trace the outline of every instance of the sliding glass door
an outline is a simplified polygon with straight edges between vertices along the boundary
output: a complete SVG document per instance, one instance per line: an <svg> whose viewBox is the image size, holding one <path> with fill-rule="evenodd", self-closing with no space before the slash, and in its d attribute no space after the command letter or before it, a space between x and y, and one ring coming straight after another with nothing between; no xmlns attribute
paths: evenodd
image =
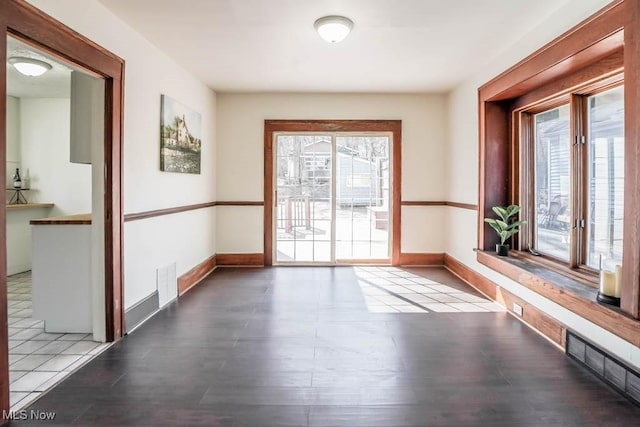
<svg viewBox="0 0 640 427"><path fill-rule="evenodd" d="M326 264L358 262L388 262L390 257L390 196L391 182L390 135L381 133L375 134L276 134L274 148L274 180L275 184L274 205L274 259L276 264L299 263L315 263Z"/></svg>
<svg viewBox="0 0 640 427"><path fill-rule="evenodd" d="M300 262L309 263L330 263L333 258L331 245L333 221L331 177L333 161L332 138L326 135L278 135L274 147L276 193L273 199L277 201L275 208L275 252L274 260L278 263Z"/></svg>
<svg viewBox="0 0 640 427"><path fill-rule="evenodd" d="M335 217L336 223L335 246L336 250L335 257L337 262L355 260L389 260L389 219L390 181L389 136L352 136L340 135L335 137L336 153L335 195L336 203Z"/></svg>

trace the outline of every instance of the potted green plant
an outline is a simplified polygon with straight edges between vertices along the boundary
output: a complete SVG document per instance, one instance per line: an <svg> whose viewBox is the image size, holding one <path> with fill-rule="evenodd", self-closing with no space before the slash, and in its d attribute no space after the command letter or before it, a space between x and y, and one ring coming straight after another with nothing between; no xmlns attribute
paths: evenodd
<svg viewBox="0 0 640 427"><path fill-rule="evenodd" d="M517 205L511 205L506 207L496 206L492 207L492 210L498 215L499 219L491 218L485 218L484 221L490 225L497 233L501 240L500 244L496 244L496 253L500 256L508 256L509 246L506 241L520 230L520 226L526 224L526 221L517 221L515 217L519 212L521 208Z"/></svg>

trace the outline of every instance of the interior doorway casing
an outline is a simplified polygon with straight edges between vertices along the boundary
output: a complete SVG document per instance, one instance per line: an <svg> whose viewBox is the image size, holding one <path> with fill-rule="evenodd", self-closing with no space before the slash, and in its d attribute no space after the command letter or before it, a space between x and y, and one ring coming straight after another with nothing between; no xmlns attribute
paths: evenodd
<svg viewBox="0 0 640 427"><path fill-rule="evenodd" d="M124 60L115 55L57 21L23 0L2 0L0 4L0 26L4 30L3 39L0 43L0 58L6 65L7 57L7 36L11 36L63 61L68 62L105 79L105 127L104 131L105 183L104 205L105 255L105 305L106 341L112 341L122 336L124 313L122 301L123 291L123 278L122 261L123 257L122 154L122 141ZM9 384L7 318L6 210L0 208L0 400L0 409L9 411ZM3 100L0 104L0 188L6 188L6 104ZM6 79L6 67L0 67L0 94L4 100L7 94Z"/></svg>
<svg viewBox="0 0 640 427"><path fill-rule="evenodd" d="M400 230L401 202L401 120L265 120L264 151L264 266L273 265L273 251L274 247L273 236L274 210L274 147L274 133L368 133L373 132L391 134L392 142L392 150L391 239L392 243L391 252L391 265L400 265L400 253L401 235Z"/></svg>

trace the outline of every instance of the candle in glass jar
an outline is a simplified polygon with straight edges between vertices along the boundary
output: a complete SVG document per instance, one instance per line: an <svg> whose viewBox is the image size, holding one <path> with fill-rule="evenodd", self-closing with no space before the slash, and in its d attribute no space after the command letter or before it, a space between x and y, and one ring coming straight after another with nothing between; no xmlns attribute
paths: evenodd
<svg viewBox="0 0 640 427"><path fill-rule="evenodd" d="M616 265L615 268L615 286L614 295L616 298L620 298L621 291L622 285L622 266L620 265Z"/></svg>
<svg viewBox="0 0 640 427"><path fill-rule="evenodd" d="M600 293L604 295L610 296L614 296L615 292L616 282L616 276L614 272L605 270L600 270Z"/></svg>

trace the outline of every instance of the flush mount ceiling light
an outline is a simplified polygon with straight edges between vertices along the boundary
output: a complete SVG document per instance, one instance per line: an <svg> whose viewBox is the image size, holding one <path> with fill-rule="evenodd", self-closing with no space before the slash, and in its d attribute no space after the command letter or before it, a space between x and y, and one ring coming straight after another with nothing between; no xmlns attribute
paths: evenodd
<svg viewBox="0 0 640 427"><path fill-rule="evenodd" d="M19 57L12 57L7 60L11 64L22 74L28 76L39 76L43 74L52 68L51 65L43 61L31 58Z"/></svg>
<svg viewBox="0 0 640 427"><path fill-rule="evenodd" d="M353 22L345 17L332 15L334 16L325 16L315 21L314 26L319 35L326 41L330 43L336 43L345 39L348 35L353 27Z"/></svg>

